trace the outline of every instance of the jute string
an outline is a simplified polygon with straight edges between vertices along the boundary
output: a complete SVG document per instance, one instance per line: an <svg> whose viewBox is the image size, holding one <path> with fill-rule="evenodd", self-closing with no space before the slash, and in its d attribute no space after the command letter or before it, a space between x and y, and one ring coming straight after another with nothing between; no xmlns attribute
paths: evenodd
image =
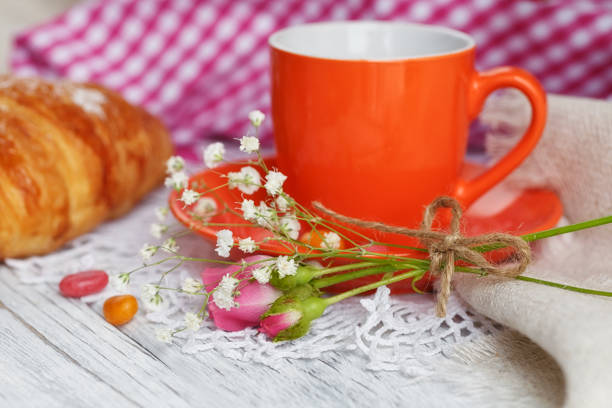
<svg viewBox="0 0 612 408"><path fill-rule="evenodd" d="M467 262L490 275L513 278L523 273L531 260L531 250L529 244L519 237L504 233L493 233L472 237L463 237L460 232L460 226L462 211L460 204L452 197L442 196L437 198L426 207L421 226L418 230L345 216L327 208L319 202L313 202L313 206L318 210L339 221L360 227L385 232L399 234L419 239L428 250L430 262L430 273L440 276L440 288L437 296L436 315L440 317L446 316L446 305L450 294L452 277L455 270L455 261L459 259ZM503 264L492 264L478 251L473 248L484 245L499 245L514 249L515 262ZM451 210L452 216L448 233L432 230L432 225L437 213L440 208L447 208Z"/></svg>

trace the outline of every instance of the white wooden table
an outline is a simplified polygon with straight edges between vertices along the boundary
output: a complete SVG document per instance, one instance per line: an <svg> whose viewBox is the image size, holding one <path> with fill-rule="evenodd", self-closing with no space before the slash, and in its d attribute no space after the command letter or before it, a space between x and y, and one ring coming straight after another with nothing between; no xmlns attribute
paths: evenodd
<svg viewBox="0 0 612 408"><path fill-rule="evenodd" d="M212 351L194 356L181 353L180 348L160 343L152 334L154 328L139 315L129 324L119 329L107 324L102 317L80 300L63 298L52 284L24 285L10 272L0 273L0 407L140 407L167 406L172 407L205 406L219 407L288 406L310 407L385 406L406 406L408 396L402 390L409 382L402 374L390 372L374 372L360 369L364 364L355 353L335 353L322 360L282 361L277 370L260 364L244 363L225 358Z"/></svg>

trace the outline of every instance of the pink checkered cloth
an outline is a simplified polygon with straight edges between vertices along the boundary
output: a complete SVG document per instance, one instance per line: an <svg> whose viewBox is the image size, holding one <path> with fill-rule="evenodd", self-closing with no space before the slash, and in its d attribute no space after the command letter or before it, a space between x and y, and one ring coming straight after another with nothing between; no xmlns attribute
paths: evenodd
<svg viewBox="0 0 612 408"><path fill-rule="evenodd" d="M145 0L100 0L83 3L50 22L34 28L16 37L11 63L15 74L66 77L79 81L94 81L118 90L129 100L161 116L172 132L180 153L190 156L211 139L226 136L237 137L247 129L247 112L257 107L267 113L269 106L267 37L274 31L285 26L312 21L356 19L398 20L445 25L470 33L478 43L478 67L482 69L502 65L514 65L526 68L537 76L549 92L612 99L612 1L437 0L275 0Z"/></svg>

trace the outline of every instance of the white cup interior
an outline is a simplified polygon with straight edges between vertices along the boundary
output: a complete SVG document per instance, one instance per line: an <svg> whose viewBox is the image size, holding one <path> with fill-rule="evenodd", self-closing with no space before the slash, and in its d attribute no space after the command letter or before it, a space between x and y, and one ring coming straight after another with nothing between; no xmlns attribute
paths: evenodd
<svg viewBox="0 0 612 408"><path fill-rule="evenodd" d="M461 32L443 27L399 22L363 21L344 21L340 22L326 22L292 26L276 32L269 37L269 44L274 48L300 55L328 59L353 60L398 60L450 54L458 52L474 47L474 40L469 36Z"/></svg>

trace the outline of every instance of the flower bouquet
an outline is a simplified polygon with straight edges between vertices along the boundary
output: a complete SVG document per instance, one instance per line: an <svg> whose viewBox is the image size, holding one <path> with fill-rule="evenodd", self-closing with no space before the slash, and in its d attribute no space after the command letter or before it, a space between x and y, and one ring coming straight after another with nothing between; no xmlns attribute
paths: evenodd
<svg viewBox="0 0 612 408"><path fill-rule="evenodd" d="M351 297L369 292L381 286L404 281L409 282L414 292L422 293L432 279L440 279L436 310L437 316L444 317L453 274L457 272L522 280L567 290L611 297L611 292L582 288L529 277L523 274L531 258L529 242L612 222L612 216L520 236L496 233L475 237L463 237L460 233L461 208L453 198L440 197L427 207L421 228L416 230L356 219L339 214L319 203L299 203L283 190L286 175L268 166L260 153L258 131L265 117L260 111L254 111L248 115L254 130L240 139L240 150L254 158L241 163L240 170L218 174L221 184L209 185L187 175L183 159L175 156L168 160L166 186L173 190L170 197L171 207L189 215L189 220L181 219L189 228L171 235L164 221L169 213L169 208L159 208L156 215L161 222L151 225L151 234L157 238L169 235L160 245L145 244L140 252L145 264L135 269L112 277L116 285L128 285L132 274L149 267L172 264L161 272L158 282L145 285L142 291L142 301L152 309L164 305L164 291L174 291L201 298L201 308L185 314L183 328L158 330L157 336L161 341L170 342L174 334L184 330L198 330L203 319L211 318L220 330L234 331L255 327L275 341L292 340L307 334L312 321L321 316L327 307ZM181 256L176 237L207 226L217 227L215 251L220 259ZM200 281L188 277L180 287L164 287L164 278L186 262L206 263ZM362 233L364 229L395 233L417 239L423 246L411 246L377 241ZM215 169L224 161L225 147L217 141L204 150L203 159L208 168ZM445 232L433 228L438 209L450 208L449 231ZM216 193L221 187L240 191L242 200L238 202L221 201ZM211 219L221 214L232 214L240 223L215 222ZM265 234L238 236L235 231L248 231L249 227L266 230ZM345 282L354 282L350 289L331 294L330 288ZM266 196L257 203L250 197L261 188ZM159 252L168 253L163 259L151 262L151 257ZM402 248L406 253L384 251L389 246ZM371 280L362 284L366 276Z"/></svg>

